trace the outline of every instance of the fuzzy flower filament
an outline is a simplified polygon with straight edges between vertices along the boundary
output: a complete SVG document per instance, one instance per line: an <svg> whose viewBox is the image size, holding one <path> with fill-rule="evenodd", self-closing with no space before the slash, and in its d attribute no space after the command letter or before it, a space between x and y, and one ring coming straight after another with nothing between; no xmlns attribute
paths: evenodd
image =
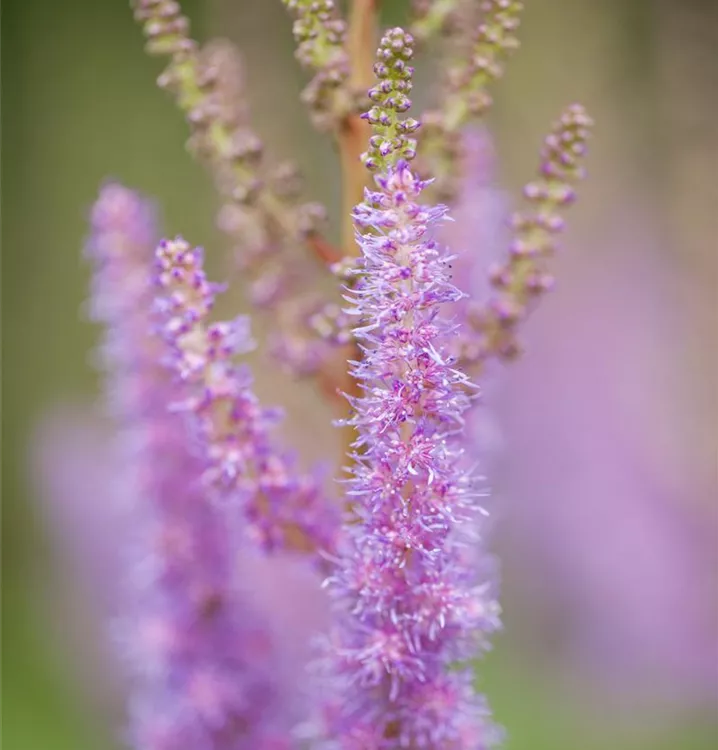
<svg viewBox="0 0 718 750"><path fill-rule="evenodd" d="M426 185L413 174L405 160L376 177L377 186L355 210L354 219L364 262L363 284L349 294L363 358L351 366L364 394L350 399L355 415L348 421L357 432L348 491L358 520L348 528L347 547L327 585L335 600L337 623L325 660L340 696L339 703L327 707L326 716L334 748L485 748L495 735L483 698L472 692L472 673L465 662L475 656L498 625L498 607L485 583L466 562L466 533L477 517L477 494L470 476L460 468L461 452L452 438L461 430L472 386L446 353L445 341L453 335L452 324L440 316L442 306L457 301L462 295L450 282L450 257L432 237L447 209L421 205L417 199Z"/></svg>
<svg viewBox="0 0 718 750"><path fill-rule="evenodd" d="M289 457L276 448L269 432L281 415L261 405L253 390L249 371L234 364L234 357L252 348L247 318L242 317L230 322L208 322L219 287L207 281L203 268L202 251L177 238L159 243L156 255L156 282L159 292L157 301L163 336L170 347L169 367L176 374L183 396L175 407L188 415L198 436L201 451L206 457L205 483L221 497L239 503L255 542L266 551L283 550L308 553L313 562L321 564L317 551L334 549L338 518L333 505L323 494L317 477L300 473Z"/></svg>

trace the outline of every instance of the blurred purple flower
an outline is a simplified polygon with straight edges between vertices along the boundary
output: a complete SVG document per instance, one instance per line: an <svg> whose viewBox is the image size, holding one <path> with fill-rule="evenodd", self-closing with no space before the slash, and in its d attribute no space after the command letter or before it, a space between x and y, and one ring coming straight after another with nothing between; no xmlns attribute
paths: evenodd
<svg viewBox="0 0 718 750"><path fill-rule="evenodd" d="M439 236L457 257L452 262L452 282L468 296L448 307L451 312L464 313L469 306L484 304L491 291L489 269L506 251L511 239L508 223L511 208L509 196L498 187L498 166L492 138L487 130L474 127L465 129L461 136L461 176L456 201L451 210L452 221L442 225Z"/></svg>
<svg viewBox="0 0 718 750"><path fill-rule="evenodd" d="M131 539L133 525L122 483L117 481L122 469L113 437L97 416L80 407L64 406L46 415L36 429L32 440L29 467L38 504L39 515L47 531L54 564L51 576L45 578L54 638L90 710L110 721L121 712L123 677L116 651L106 636L107 620L128 604L125 587L120 584L125 574L123 558L125 542Z"/></svg>
<svg viewBox="0 0 718 750"><path fill-rule="evenodd" d="M105 480L116 483L129 501L136 530L133 541L122 539L130 554L130 605L124 608L115 630L133 672L131 736L138 750L169 750L177 747L220 748L255 747L260 742L276 748L287 746L291 704L277 683L282 673L276 644L277 636L252 601L247 582L238 575L237 552L243 537L236 520L209 500L203 480L208 468L202 456L195 453L182 415L169 408L183 397L162 363L171 353L157 331L160 320L153 311L154 293L152 278L154 242L151 212L138 196L117 184L105 185L93 210L88 253L95 266L92 315L108 328L101 353L107 373L107 401L118 424L120 473Z"/></svg>
<svg viewBox="0 0 718 750"><path fill-rule="evenodd" d="M506 531L513 545L506 554L517 558L524 593L536 592L536 609L554 612L551 622L560 622L563 654L585 673L610 681L612 691L686 701L718 693L718 615L715 593L718 582L718 519L715 507L706 501L709 482L694 453L681 447L681 424L674 406L682 401L674 343L681 338L674 274L669 277L651 239L618 224L614 246L627 250L607 258L605 248L596 248L594 264L583 258L575 267L569 258L558 274L562 291L551 300L533 328L530 350L524 363L507 375L502 417L511 451L505 460L504 484L509 497Z"/></svg>
<svg viewBox="0 0 718 750"><path fill-rule="evenodd" d="M136 543L138 523L143 521L142 507L126 493L127 485L117 479L123 475L114 432L99 417L78 407L66 407L45 418L36 433L31 464L43 515L47 515L47 526L56 547L61 567L67 567L72 577L67 583L62 578L52 610L58 641L74 656L73 667L89 702L109 717L116 711L126 667L103 635L104 623L135 604L126 584L128 546ZM276 659L274 680L280 692L278 698L293 717L305 714L306 706L300 678L311 655L311 637L326 630L328 621L328 602L318 575L307 566L297 565L296 556L276 554L270 557L238 549L236 557L236 572L243 580L243 596L268 628ZM74 592L69 585L78 582L79 590Z"/></svg>

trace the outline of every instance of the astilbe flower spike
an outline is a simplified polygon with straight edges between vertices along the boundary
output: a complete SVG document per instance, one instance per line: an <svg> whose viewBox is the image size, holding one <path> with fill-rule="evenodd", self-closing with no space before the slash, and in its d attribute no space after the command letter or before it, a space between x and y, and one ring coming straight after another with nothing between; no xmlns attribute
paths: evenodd
<svg viewBox="0 0 718 750"><path fill-rule="evenodd" d="M433 238L448 209L421 205L417 200L427 185L412 172L406 159L397 159L376 176L377 191L366 191L365 201L355 208L354 219L363 260L361 285L347 293L363 358L351 365L354 377L360 382L362 395L350 398L354 413L349 422L357 431L347 492L354 501L355 522L348 527L346 542L338 554L336 570L326 583L335 605L335 622L321 665L328 683L324 717L328 748L484 748L497 738L484 699L473 691L469 662L486 644L487 635L499 628L498 609L488 582L479 579L476 568L469 564L465 544L479 512L478 492L470 473L461 466L461 451L453 437L461 431L473 386L448 355L446 343L455 334L452 323L441 316L442 308L463 296L451 283L450 254ZM392 31L390 38L403 39L401 30Z"/></svg>
<svg viewBox="0 0 718 750"><path fill-rule="evenodd" d="M179 400L175 407L189 416L197 436L198 448L205 460L204 484L242 513L254 542L266 551L305 551L316 565L323 564L319 552L331 551L335 546L339 520L335 505L323 494L318 476L301 474L287 455L278 450L269 432L280 413L262 407L253 391L250 371L233 364L234 357L252 348L246 316L230 322L209 322L218 287L207 280L203 267L202 251L177 238L159 243L156 256L157 305L162 333L172 352L168 362L179 385Z"/></svg>
<svg viewBox="0 0 718 750"><path fill-rule="evenodd" d="M469 322L475 333L467 333L463 356L468 361L480 363L493 356L506 360L514 358L522 351L516 335L520 322L526 317L540 297L553 286L553 278L547 270L547 261L556 251L556 235L564 230L563 210L574 202L576 196L573 184L584 176L582 163L593 122L581 105L573 104L565 110L546 139L542 151L538 179L525 187L524 196L536 209L531 213L516 213L511 222L516 236L509 249L509 257L505 262L494 264L489 273L495 292L486 304L476 306L469 314Z"/></svg>
<svg viewBox="0 0 718 750"><path fill-rule="evenodd" d="M446 70L438 106L422 114L421 149L422 153L420 171L435 179L434 191L443 199L454 198L458 182L456 178L461 168L460 132L464 127L485 114L491 106L492 98L489 89L503 74L505 61L519 46L516 32L520 24L523 3L516 0L487 0L477 3L472 0L456 0L445 21Z"/></svg>
<svg viewBox="0 0 718 750"><path fill-rule="evenodd" d="M130 738L137 750L172 750L189 747L199 750L219 750L257 747L257 742L285 742L288 721L278 700L272 644L267 627L239 586L235 570L238 536L224 514L208 500L201 481L206 464L191 451L182 416L168 409L177 394L162 364L166 347L155 330L151 276L155 231L150 207L133 193L117 184L105 185L92 211L92 231L87 252L95 267L91 313L107 330L101 353L108 374L107 397L119 429L122 493L133 503L132 514L139 530L131 553L130 611L123 612L116 630L133 675Z"/></svg>

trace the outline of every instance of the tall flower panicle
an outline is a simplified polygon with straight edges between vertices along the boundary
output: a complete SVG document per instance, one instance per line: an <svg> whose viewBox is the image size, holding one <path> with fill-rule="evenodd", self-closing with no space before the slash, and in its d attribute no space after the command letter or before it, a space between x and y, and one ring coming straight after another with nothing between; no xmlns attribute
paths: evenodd
<svg viewBox="0 0 718 750"><path fill-rule="evenodd" d="M134 603L118 624L118 635L129 662L134 683L129 735L136 750L168 750L189 745L208 750L254 746L260 741L284 741L286 726L278 704L272 658L273 648L265 623L253 615L252 606L236 585L236 536L223 513L208 501L201 480L205 465L191 450L181 415L170 412L169 406L177 396L162 364L166 346L154 332L152 265L155 232L148 204L118 184L105 185L92 212L92 230L87 252L95 266L92 314L107 330L101 355L108 374L108 398L119 429L122 494L133 503L132 514L138 529L131 553L130 596Z"/></svg>
<svg viewBox="0 0 718 750"><path fill-rule="evenodd" d="M574 202L576 196L573 184L585 175L582 163L593 122L581 105L575 104L567 108L556 123L545 141L541 156L538 179L525 187L524 196L535 209L530 213L515 213L511 222L515 235L506 262L494 264L490 271L491 282L495 291L487 303L476 306L469 316L476 335L467 337L467 347L463 354L466 360L479 363L492 356L509 361L520 353L520 345L516 336L519 325L542 295L553 286L553 278L547 270L547 262L556 250L556 238L565 228L562 212Z"/></svg>
<svg viewBox="0 0 718 750"><path fill-rule="evenodd" d="M474 385L456 367L446 347L456 330L441 310L463 297L451 282L451 257L434 236L447 214L446 207L421 205L418 198L427 185L414 174L405 159L393 159L376 178L377 190L366 192L365 201L355 208L354 220L363 261L361 284L347 293L363 358L352 364L353 375L360 383L362 395L350 398L354 413L349 422L357 431L347 492L354 502L355 522L348 527L346 543L338 555L336 569L327 584L335 605L335 627L327 644L322 665L328 674L331 699L324 707L325 733L331 748L485 748L497 737L483 698L473 692L469 661L487 646L487 636L500 626L490 581L482 580L465 547L480 511L477 484L461 464L461 451L454 437L461 432ZM393 30L391 37L402 38L402 30Z"/></svg>
<svg viewBox="0 0 718 750"><path fill-rule="evenodd" d="M221 497L235 502L244 515L255 542L264 549L307 552L314 563L322 563L318 552L334 549L339 520L334 505L323 493L317 476L301 474L289 457L277 449L269 433L280 413L262 407L253 391L249 371L234 364L234 357L252 348L247 318L242 317L230 322L208 322L218 287L207 280L203 268L202 252L178 238L172 241L162 241L157 248L155 281L158 289L157 307L162 334L170 349L169 365L178 382L179 398L176 408L189 416L197 434L199 449L205 460L204 483Z"/></svg>
<svg viewBox="0 0 718 750"><path fill-rule="evenodd" d="M460 134L462 129L474 119L484 115L493 103L489 88L502 76L506 59L519 47L516 31L520 23L523 3L516 0L487 0L477 3L472 0L455 0L447 10L442 2L434 2L426 19L445 16L442 22L446 28L446 59L447 65L441 99L437 107L422 114L422 163L420 170L435 179L435 189L442 198L454 198L458 183L457 178L461 170Z"/></svg>

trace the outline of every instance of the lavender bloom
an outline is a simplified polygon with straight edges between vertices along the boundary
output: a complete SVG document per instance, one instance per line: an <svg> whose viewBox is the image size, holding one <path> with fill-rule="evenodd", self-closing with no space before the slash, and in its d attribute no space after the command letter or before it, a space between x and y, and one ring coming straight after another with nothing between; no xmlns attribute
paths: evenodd
<svg viewBox="0 0 718 750"><path fill-rule="evenodd" d="M416 202L425 186L402 160L375 179L380 190L366 192L366 201L355 209L354 218L364 262L363 285L349 295L364 358L352 368L365 394L351 400L355 413L349 421L358 432L347 494L355 501L356 523L348 527L348 540L328 585L335 602L336 625L324 659L337 703L328 705L325 717L331 748L393 748L398 747L485 748L495 736L483 697L474 695L467 663L485 643L486 635L498 628L498 606L488 595L488 587L466 563L464 529L472 525L478 510L471 477L459 468L461 454L451 437L461 430L471 384L446 355L445 342L453 334L452 324L440 317L441 306L458 301L463 295L450 284L450 258L431 237L447 213L445 207L424 207ZM449 671L449 666L458 662L464 668Z"/></svg>
<svg viewBox="0 0 718 750"><path fill-rule="evenodd" d="M163 336L170 348L169 364L179 382L177 409L188 415L198 437L199 449L206 462L202 478L219 496L238 501L253 540L266 551L282 550L308 552L313 563L322 564L318 551L334 549L339 514L323 493L316 476L300 474L288 456L276 450L269 432L280 416L277 411L263 408L254 394L249 370L235 366L232 357L251 348L247 319L242 317L230 322L208 323L218 287L208 282L203 270L201 251L178 238L173 241L162 240L157 249L155 283L160 291L157 303Z"/></svg>
<svg viewBox="0 0 718 750"><path fill-rule="evenodd" d="M92 312L109 329L102 352L109 375L108 390L113 413L120 424L120 445L126 494L137 503L138 536L132 550L134 565L130 582L136 605L118 625L118 635L124 643L135 679L131 712L131 739L137 750L171 750L188 747L203 748L256 747L259 740L282 735L282 719L275 701L272 662L273 646L264 622L257 620L236 584L235 557L237 538L225 516L207 501L201 479L206 466L190 452L182 417L166 408L177 397L161 363L166 347L153 332L151 265L154 231L148 206L129 190L113 183L104 187L92 213L92 231L87 250L96 267Z"/></svg>

